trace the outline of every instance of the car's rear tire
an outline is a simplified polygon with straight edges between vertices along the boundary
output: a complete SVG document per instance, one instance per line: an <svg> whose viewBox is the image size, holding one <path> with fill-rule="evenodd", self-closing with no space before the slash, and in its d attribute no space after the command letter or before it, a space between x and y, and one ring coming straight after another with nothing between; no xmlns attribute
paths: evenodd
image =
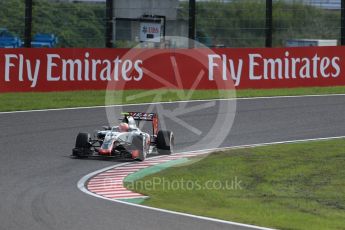
<svg viewBox="0 0 345 230"><path fill-rule="evenodd" d="M174 143L174 135L172 131L162 130L160 130L157 135L157 150L159 154L163 154L168 155L173 153Z"/></svg>

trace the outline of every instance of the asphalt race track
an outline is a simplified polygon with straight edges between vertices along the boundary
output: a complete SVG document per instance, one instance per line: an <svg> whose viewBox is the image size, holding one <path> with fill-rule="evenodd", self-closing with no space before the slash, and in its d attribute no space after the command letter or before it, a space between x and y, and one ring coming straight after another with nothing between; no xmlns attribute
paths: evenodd
<svg viewBox="0 0 345 230"><path fill-rule="evenodd" d="M145 230L186 229L191 230L246 229L239 227L232 228L228 225L138 208L111 202L93 197L83 193L77 188L77 183L80 178L89 173L117 163L116 161L93 160L76 160L69 157L75 141L76 134L80 131L92 131L108 123L104 108L87 109L20 113L0 114L0 143L1 147L0 156L0 229L7 230L48 230L52 229L65 230L110 230ZM326 96L324 97L305 97L241 100L237 101L237 110L234 125L222 145L224 147L239 145L313 138L340 136L345 135L345 96ZM207 109L202 111L180 115L185 121L197 124L199 129L206 133L208 124L214 120L216 109ZM179 125L171 121L166 121L167 126L175 133L177 150L192 144L195 139ZM129 107L123 110L142 110L148 106L141 105ZM217 101L215 106L222 106L223 101ZM203 102L190 102L190 106L196 105ZM167 104L168 107L175 104Z"/></svg>

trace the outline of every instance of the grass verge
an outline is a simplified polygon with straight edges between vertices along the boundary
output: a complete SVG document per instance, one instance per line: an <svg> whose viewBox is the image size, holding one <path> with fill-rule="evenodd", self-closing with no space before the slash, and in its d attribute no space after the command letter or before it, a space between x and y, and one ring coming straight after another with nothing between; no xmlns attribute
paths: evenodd
<svg viewBox="0 0 345 230"><path fill-rule="evenodd" d="M151 197L143 203L145 205L210 217L281 229L345 229L345 140L335 140L293 144L286 144L262 147L232 150L212 154L206 158L191 165L171 168L143 178L130 185L136 191Z"/></svg>
<svg viewBox="0 0 345 230"><path fill-rule="evenodd" d="M0 111L14 111L23 110L44 109L63 108L74 107L93 106L104 105L105 101L106 91L73 91L69 92L59 92L37 93L0 93ZM232 91L227 91L223 90L219 91L215 90L196 90L190 95L188 91L178 90L170 90L166 91L162 90L154 90L150 91L138 90L131 90L127 91L120 91L114 93L111 103L114 104L121 104L138 103L164 101L189 100L205 99L226 98L234 97L235 93ZM340 86L338 87L320 87L304 88L282 89L274 89L256 90L252 89L246 90L236 90L236 96L240 98L247 97L288 96L297 95L307 95L338 94L345 93L345 86Z"/></svg>

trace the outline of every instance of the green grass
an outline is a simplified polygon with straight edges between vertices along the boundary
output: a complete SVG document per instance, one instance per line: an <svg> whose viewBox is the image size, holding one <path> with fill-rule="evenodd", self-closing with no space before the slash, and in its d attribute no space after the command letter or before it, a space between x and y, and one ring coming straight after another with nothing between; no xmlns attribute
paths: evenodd
<svg viewBox="0 0 345 230"><path fill-rule="evenodd" d="M232 150L214 153L202 160L190 165L170 168L159 173L145 177L131 185L138 192L151 197L143 203L145 205L210 217L281 229L325 229L336 230L345 229L345 139L337 140L313 142L294 144L284 144L271 146ZM204 185L208 181L220 181L224 186L237 178L239 186L228 186L228 189L205 189ZM194 183L194 189L187 189L187 183ZM169 188L175 182L175 189ZM180 189L176 189L176 183L179 184ZM195 184L202 185L200 190ZM158 183L160 179L165 182ZM155 186L151 186L155 180Z"/></svg>
<svg viewBox="0 0 345 230"><path fill-rule="evenodd" d="M71 91L69 92L27 93L0 93L0 111L14 111L21 110L44 109L87 106L105 105L105 99L106 91ZM230 98L235 96L235 91L198 90L189 95L188 96L188 91L178 90L168 90L170 91L157 90L148 91L132 90L128 91L123 91L113 92L112 100L106 104L121 104L165 101L188 100L205 99ZM283 89L256 90L252 89L246 90L236 90L236 96L239 97L250 97L273 96L288 96L292 95L321 94L332 94L345 93L345 86L341 86L337 87L321 87L305 88ZM134 96L134 98L129 97Z"/></svg>

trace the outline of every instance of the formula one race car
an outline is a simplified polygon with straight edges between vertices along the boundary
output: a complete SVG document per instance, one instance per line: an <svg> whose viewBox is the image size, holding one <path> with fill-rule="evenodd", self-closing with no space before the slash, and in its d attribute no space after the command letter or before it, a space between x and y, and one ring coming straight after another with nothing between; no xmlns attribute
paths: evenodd
<svg viewBox="0 0 345 230"><path fill-rule="evenodd" d="M75 147L72 151L72 156L78 158L93 156L98 156L122 158L126 158L144 161L147 156L152 153L165 154L169 154L173 153L174 141L174 136L172 131L158 130L158 117L156 113L126 112L121 120L121 123L117 126L112 127L104 126L102 130L96 132L93 139L91 138L89 133L78 133L76 140ZM138 127L141 121L147 121L152 122L152 134L141 131Z"/></svg>

